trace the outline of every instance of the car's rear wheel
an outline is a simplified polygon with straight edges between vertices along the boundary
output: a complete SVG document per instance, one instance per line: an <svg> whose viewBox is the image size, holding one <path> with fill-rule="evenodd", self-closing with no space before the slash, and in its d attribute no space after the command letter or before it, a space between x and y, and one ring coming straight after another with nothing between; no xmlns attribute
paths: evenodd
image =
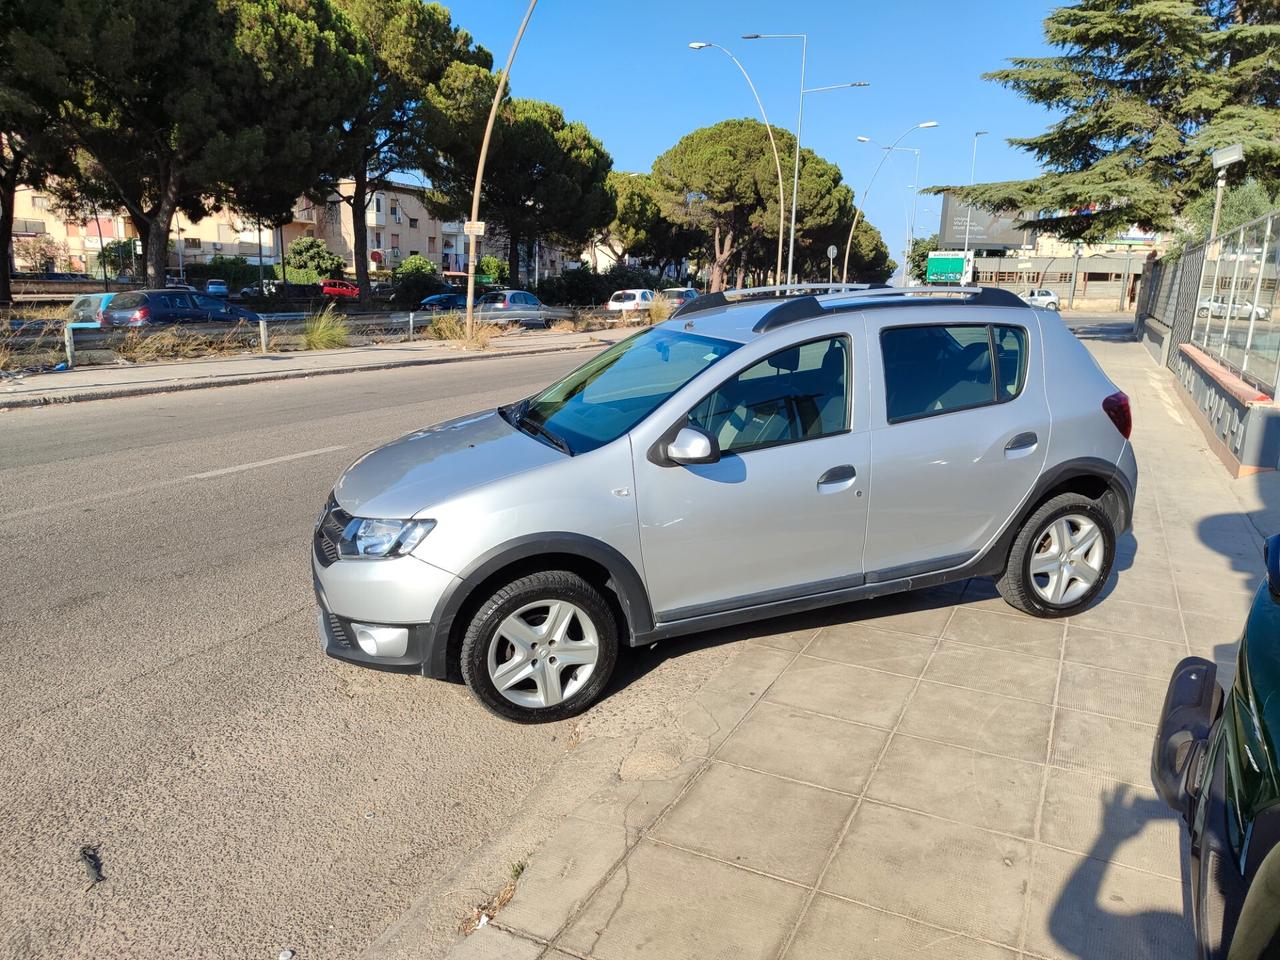
<svg viewBox="0 0 1280 960"><path fill-rule="evenodd" d="M604 689L616 664L619 644L618 632L611 608L599 590L578 575L567 571L542 571L518 579L496 590L476 611L464 637L461 653L461 673L472 694L491 712L519 723L549 722L573 716L590 706Z"/></svg>
<svg viewBox="0 0 1280 960"><path fill-rule="evenodd" d="M1013 607L1038 617L1062 617L1077 613L1087 607L1103 588L1113 566L1116 536L1111 518L1092 500L1079 494L1067 493L1047 501L1028 518L1015 537L1005 568L996 585L1003 598Z"/></svg>

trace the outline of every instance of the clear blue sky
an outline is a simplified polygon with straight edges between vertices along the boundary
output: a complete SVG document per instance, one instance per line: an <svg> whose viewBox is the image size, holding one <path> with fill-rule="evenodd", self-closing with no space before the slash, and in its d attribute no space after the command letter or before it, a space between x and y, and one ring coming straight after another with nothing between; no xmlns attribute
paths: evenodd
<svg viewBox="0 0 1280 960"><path fill-rule="evenodd" d="M973 131L987 129L978 147L978 180L1001 180L1036 174L1035 160L1005 143L1006 138L1040 133L1053 116L980 76L1013 56L1046 54L1041 23L1060 0L1023 0L973 5L947 0L899 0L895 3L841 0L824 4L754 0L654 0L640 5L608 0L540 0L512 72L512 94L559 103L569 118L584 121L613 156L616 170L648 170L654 158L691 130L731 117L758 116L749 88L731 62L716 50L689 51L689 40L715 41L730 49L752 75L773 124L795 130L800 49L799 41L739 39L743 33L809 33L807 87L865 79L871 87L812 94L806 98L803 143L838 165L859 196L880 157L879 151L854 139L862 134L887 144L915 122L938 120L939 128L913 132L902 144L922 148L920 184L963 183L968 177ZM914 156L897 152L881 172L866 201L867 216L883 233L897 260L905 241ZM444 0L460 23L502 63L526 6L522 0ZM940 198L921 196L917 212L917 235L938 229Z"/></svg>

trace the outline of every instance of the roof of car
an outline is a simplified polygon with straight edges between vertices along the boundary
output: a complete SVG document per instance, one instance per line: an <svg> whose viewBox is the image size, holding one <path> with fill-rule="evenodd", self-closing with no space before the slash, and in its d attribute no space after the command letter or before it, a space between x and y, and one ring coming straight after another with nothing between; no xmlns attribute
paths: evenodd
<svg viewBox="0 0 1280 960"><path fill-rule="evenodd" d="M1028 305L1012 292L996 288L972 287L924 287L894 288L866 285L815 284L802 286L752 288L702 296L683 305L663 326L688 330L708 336L745 343L773 329L841 312L884 307L946 305L998 306L1031 309Z"/></svg>

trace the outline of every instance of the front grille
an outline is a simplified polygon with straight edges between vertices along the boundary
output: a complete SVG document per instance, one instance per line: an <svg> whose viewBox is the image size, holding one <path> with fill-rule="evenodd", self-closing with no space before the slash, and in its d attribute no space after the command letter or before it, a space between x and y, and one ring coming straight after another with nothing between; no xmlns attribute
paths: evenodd
<svg viewBox="0 0 1280 960"><path fill-rule="evenodd" d="M314 535L314 546L317 559L321 566L327 567L339 559L339 544L344 530L351 520L352 516L341 509L331 494Z"/></svg>

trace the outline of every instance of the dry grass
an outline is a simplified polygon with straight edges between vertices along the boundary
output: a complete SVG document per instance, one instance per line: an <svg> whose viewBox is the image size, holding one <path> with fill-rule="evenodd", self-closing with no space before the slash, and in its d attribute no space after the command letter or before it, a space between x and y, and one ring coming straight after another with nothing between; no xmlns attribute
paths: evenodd
<svg viewBox="0 0 1280 960"><path fill-rule="evenodd" d="M527 867L527 860L520 860L511 865L509 878L497 894L472 909L461 921L458 928L459 932L465 936L471 934L479 927L495 917L514 896L519 878Z"/></svg>
<svg viewBox="0 0 1280 960"><path fill-rule="evenodd" d="M570 319L561 319L552 324L550 328L551 332L566 333L571 333L578 332L578 322Z"/></svg>
<svg viewBox="0 0 1280 960"><path fill-rule="evenodd" d="M0 370L17 370L29 368L40 368L53 366L65 359L62 318L60 314L51 321L44 321L37 330L20 333L11 328L9 317L3 318L0 330ZM24 312L15 318L21 321L39 322Z"/></svg>
<svg viewBox="0 0 1280 960"><path fill-rule="evenodd" d="M659 295L654 298L650 305L648 313L648 320L650 324L657 324L669 319L674 310L674 304L669 300Z"/></svg>
<svg viewBox="0 0 1280 960"><path fill-rule="evenodd" d="M340 348L346 346L350 332L350 326L345 316L337 312L332 303L327 305L320 311L312 314L305 319L302 334L302 340L305 350L323 350Z"/></svg>
<svg viewBox="0 0 1280 960"><path fill-rule="evenodd" d="M436 316L424 330L424 335L427 339L456 342L469 349L483 350L488 348L493 337L502 333L491 323L475 322L472 336L468 338L466 331L466 323L465 314L458 312L451 312Z"/></svg>

